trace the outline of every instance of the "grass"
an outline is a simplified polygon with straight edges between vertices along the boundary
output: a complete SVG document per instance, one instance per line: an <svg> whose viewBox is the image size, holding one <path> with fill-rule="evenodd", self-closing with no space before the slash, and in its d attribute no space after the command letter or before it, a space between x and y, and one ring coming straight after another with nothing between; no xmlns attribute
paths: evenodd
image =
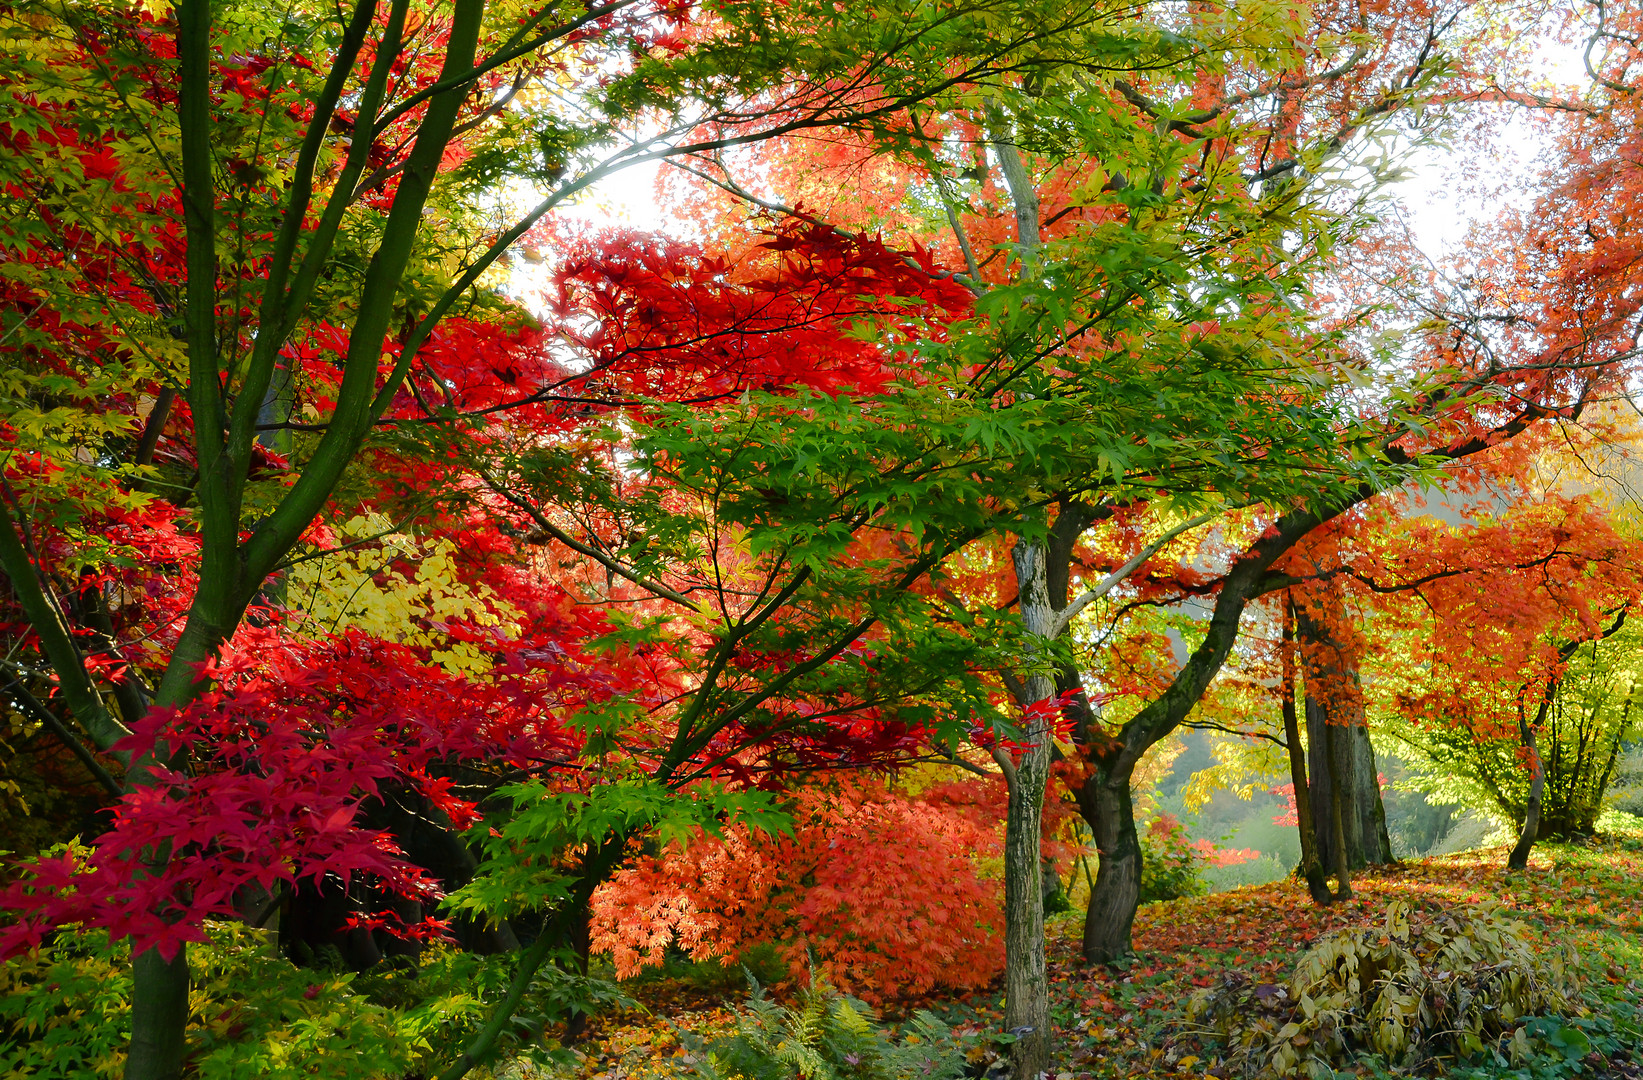
<svg viewBox="0 0 1643 1080"><path fill-rule="evenodd" d="M1528 1063L1427 1064L1425 1075L1453 1075L1459 1080L1547 1080L1567 1076L1643 1080L1643 898L1643 820L1630 817L1588 843L1538 845L1526 873L1507 874L1504 848L1489 848L1415 861L1355 876L1354 899L1318 910L1298 882L1286 880L1142 908L1135 923L1135 957L1121 966L1085 966L1077 955L1081 913L1052 918L1048 938L1057 1049L1055 1074L1064 1080L1119 1076L1198 1077L1222 1075L1213 1052L1181 1039L1184 1003L1195 989L1215 983L1228 971L1241 969L1265 981L1283 981L1304 948L1328 930L1376 923L1394 899L1428 910L1459 905L1503 904L1538 933L1547 948L1568 948L1584 979L1590 1015L1573 1023L1586 1044L1556 1035L1571 1030L1566 1022L1539 1025L1536 1057ZM677 972L628 987L650 1011L602 1018L591 1039L578 1048L579 1064L561 1075L612 1079L676 1075L669 1063L679 1051L675 1026L706 1033L728 1026L742 989L719 972ZM958 999L919 1001L955 1025L986 1033L1001 1030L1002 1002L996 990ZM1372 1058L1339 1075L1369 1077L1400 1075Z"/></svg>

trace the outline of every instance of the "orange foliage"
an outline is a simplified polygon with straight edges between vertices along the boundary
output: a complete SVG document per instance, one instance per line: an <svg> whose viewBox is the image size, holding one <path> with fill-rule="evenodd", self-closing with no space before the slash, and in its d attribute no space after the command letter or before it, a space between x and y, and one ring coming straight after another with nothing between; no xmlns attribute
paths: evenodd
<svg viewBox="0 0 1643 1080"><path fill-rule="evenodd" d="M874 1002L942 987L960 989L984 985L1002 969L1000 883L983 877L976 862L998 852L1004 784L978 780L939 785L914 796L853 778L802 791L796 798L791 835L767 836L730 827L721 839L706 836L629 865L594 895L591 917L592 949L612 956L619 978L660 963L670 943L696 960L716 959L727 965L756 945L776 943L795 981L806 979L811 962L836 986Z"/></svg>
<svg viewBox="0 0 1643 1080"><path fill-rule="evenodd" d="M1527 492L1513 474L1530 462L1524 455L1489 454L1469 470L1494 484L1481 490L1505 493L1495 500L1461 495L1437 509L1456 522L1429 512L1427 500L1387 500L1320 530L1288 559L1287 571L1315 581L1294 591L1352 660L1333 667L1355 671L1358 657L1399 685L1389 704L1411 721L1465 726L1482 739L1518 738L1519 706L1531 708L1550 680L1559 679L1566 662L1558 651L1567 642L1597 639L1620 612L1643 599L1643 543L1619 532L1604 499L1591 493ZM1328 690L1360 708L1359 689L1349 681L1322 679ZM1331 666L1324 656L1308 659L1309 676L1315 663Z"/></svg>

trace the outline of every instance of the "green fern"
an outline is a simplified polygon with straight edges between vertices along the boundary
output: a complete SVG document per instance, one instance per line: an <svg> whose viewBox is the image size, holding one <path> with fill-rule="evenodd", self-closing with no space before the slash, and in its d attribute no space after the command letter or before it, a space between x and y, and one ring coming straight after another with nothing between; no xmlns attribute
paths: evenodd
<svg viewBox="0 0 1643 1080"><path fill-rule="evenodd" d="M794 1009L769 1000L763 986L749 973L750 993L732 1034L704 1045L686 1035L682 1037L696 1059L692 1071L701 1080L955 1080L963 1074L968 1037L958 1035L931 1013L920 1010L904 1028L901 1042L891 1039L867 1004L836 992L820 973L812 973L811 987L802 992Z"/></svg>

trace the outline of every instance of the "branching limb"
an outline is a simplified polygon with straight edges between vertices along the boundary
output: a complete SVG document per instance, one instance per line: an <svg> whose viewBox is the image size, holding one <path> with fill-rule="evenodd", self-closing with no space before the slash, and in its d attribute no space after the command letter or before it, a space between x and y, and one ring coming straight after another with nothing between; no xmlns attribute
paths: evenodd
<svg viewBox="0 0 1643 1080"><path fill-rule="evenodd" d="M62 721L20 684L15 678L4 690L21 709L33 719L47 728L66 746L107 792L116 797L120 796L123 790L121 785Z"/></svg>
<svg viewBox="0 0 1643 1080"><path fill-rule="evenodd" d="M95 691L80 655L57 608L45 594L35 567L19 540L9 507L0 498L0 564L25 615L40 641L42 651L58 677L59 690L74 716L102 749L107 750L131 732L110 714Z"/></svg>
<svg viewBox="0 0 1643 1080"><path fill-rule="evenodd" d="M1220 511L1212 511L1189 520L1173 528L1102 579L1097 585L1085 591L1057 614L1053 627L1053 637L1064 631L1075 617L1091 604L1103 598L1122 582L1141 565L1151 558L1165 546L1183 534L1212 520L1219 515Z"/></svg>
<svg viewBox="0 0 1643 1080"><path fill-rule="evenodd" d="M999 767L1009 788L1013 791L1017 785L1018 779L1018 773L1017 766L1006 751L996 745L988 748L990 755Z"/></svg>
<svg viewBox="0 0 1643 1080"><path fill-rule="evenodd" d="M596 561L613 573L657 596L671 601L693 611L702 612L700 606L681 593L641 575L610 555L578 540L553 524L536 505L509 490L480 467L478 474L490 489L529 517L542 532L570 548Z"/></svg>
<svg viewBox="0 0 1643 1080"><path fill-rule="evenodd" d="M1286 740L1268 732L1254 731L1240 729L1205 720L1189 720L1183 722L1180 726L1191 729L1216 731L1243 738L1264 739L1286 749L1289 745Z"/></svg>
<svg viewBox="0 0 1643 1080"><path fill-rule="evenodd" d="M834 224L778 200L764 198L749 191L732 179L726 171L723 176L718 176L675 159L668 158L666 164L698 177L743 201L769 211L825 228L848 240L857 241L863 238L862 234ZM901 261L911 268L927 274L937 280L953 280L978 295L984 292L967 239L960 232L960 243L967 260L968 276L942 271L932 271L907 255L901 256Z"/></svg>

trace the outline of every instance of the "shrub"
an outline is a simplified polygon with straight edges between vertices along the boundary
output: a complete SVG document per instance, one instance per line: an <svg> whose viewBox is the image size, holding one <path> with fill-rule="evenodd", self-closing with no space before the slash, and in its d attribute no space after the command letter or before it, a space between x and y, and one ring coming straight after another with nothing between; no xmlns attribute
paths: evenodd
<svg viewBox="0 0 1643 1080"><path fill-rule="evenodd" d="M207 942L191 951L189 1074L203 1080L283 1080L323 1075L328 1080L384 1080L427 1071L450 1060L504 992L510 977L510 956L481 957L438 946L425 952L420 971L385 970L364 975L297 968L281 957L262 933L236 923L206 923ZM34 952L0 963L0 1077L28 1077L32 1080L117 1080L123 1071L130 1028L129 945L110 943L106 933L67 927ZM515 1023L515 1035L527 1040L574 1008L588 1009L590 997L612 999L610 985L564 975L548 965L535 983ZM503 1049L519 1053L519 1038L510 1038Z"/></svg>
<svg viewBox="0 0 1643 1080"><path fill-rule="evenodd" d="M1251 1077L1328 1076L1354 1054L1370 1052L1403 1069L1435 1056L1469 1059L1491 1047L1515 1061L1524 1059L1531 1049L1524 1022L1537 1015L1567 1013L1581 1010L1576 981L1563 955L1534 941L1527 927L1494 910L1413 918L1404 902L1390 904L1383 929L1340 930L1323 936L1303 955L1288 985L1254 984L1246 974L1233 972L1219 987L1198 992L1188 1006L1188 1021L1204 1025L1200 1033L1222 1043L1228 1065Z"/></svg>
<svg viewBox="0 0 1643 1080"><path fill-rule="evenodd" d="M1210 891L1203 873L1203 857L1199 849L1188 839L1185 827L1172 815L1165 813L1155 818L1139 836L1143 860L1138 902L1144 904L1202 895Z"/></svg>
<svg viewBox="0 0 1643 1080"><path fill-rule="evenodd" d="M949 784L913 795L868 782L844 779L831 786L802 789L794 802L792 832L774 837L732 825L719 838L705 835L629 864L594 895L590 936L594 952L609 954L620 979L663 964L671 947L692 959L732 964L760 945L776 945L794 982L803 982L812 960L833 984L870 1001L923 993L935 987L963 988L986 985L1002 967L998 936L1002 923L999 883L980 876L978 862L996 849L1001 784Z"/></svg>
<svg viewBox="0 0 1643 1080"><path fill-rule="evenodd" d="M704 1045L686 1035L683 1040L696 1056L694 1074L702 1080L955 1080L966 1073L966 1053L975 1038L958 1035L935 1015L921 1009L904 1028L900 1042L892 1040L879 1025L876 1016L864 1003L837 993L817 971L791 1010L768 999L759 983L749 975L751 993L733 1034Z"/></svg>

